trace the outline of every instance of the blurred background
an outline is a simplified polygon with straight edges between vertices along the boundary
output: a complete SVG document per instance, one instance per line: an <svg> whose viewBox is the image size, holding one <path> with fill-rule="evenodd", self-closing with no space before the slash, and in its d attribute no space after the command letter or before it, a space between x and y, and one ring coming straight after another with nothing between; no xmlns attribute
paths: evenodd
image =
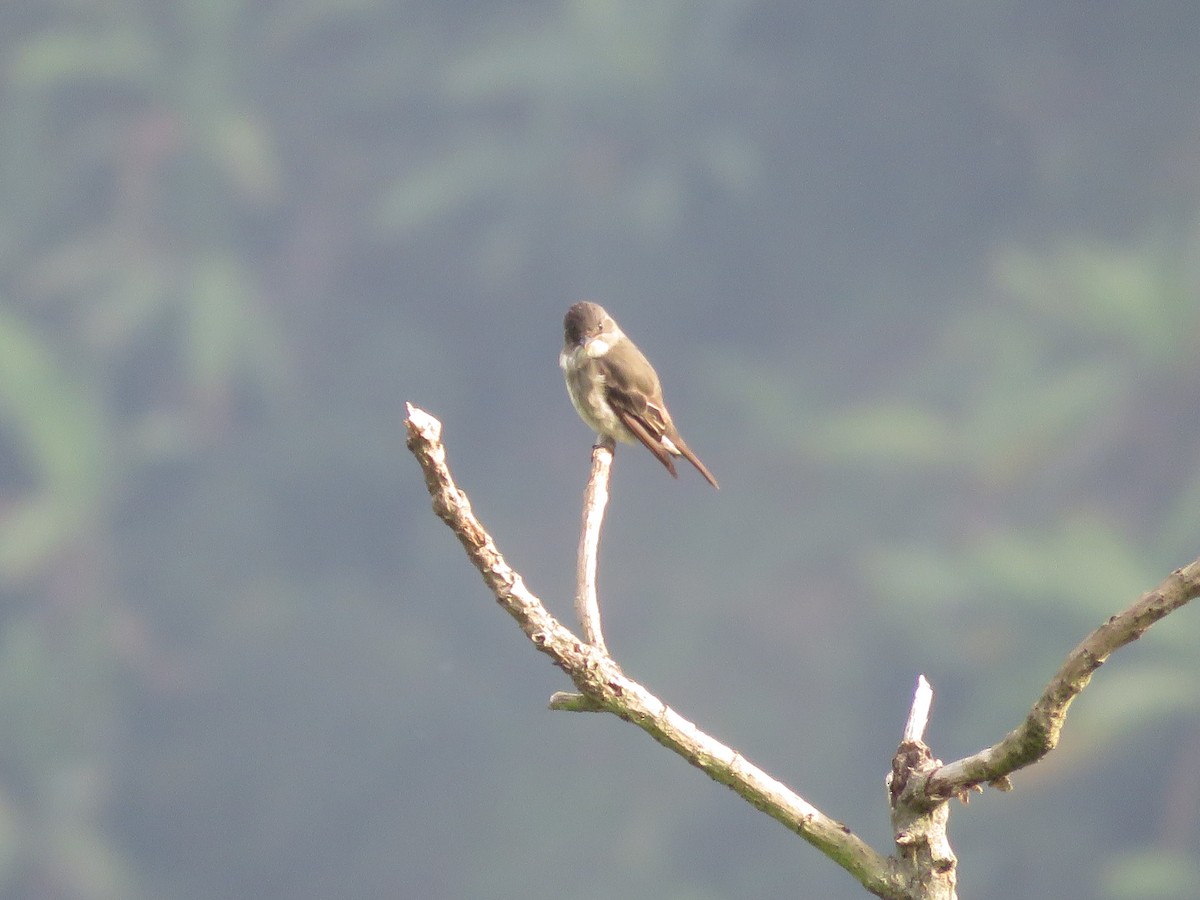
<svg viewBox="0 0 1200 900"><path fill-rule="evenodd" d="M943 760L980 750L1016 725L1066 653L1095 625L1200 553L1200 13L1195 1L923 3L754 0L7 0L0 20L0 897L40 900L275 898L861 898L862 889L820 854L620 721L546 711L548 695L569 685L500 612L430 507L418 469L402 445L405 400L443 419L452 468L511 563L569 625L579 507L592 438L569 405L557 366L564 309L583 297L604 303L656 364L682 432L723 484L715 493L690 469L675 483L644 450L619 449L600 572L608 644L629 675L888 853L884 779L920 671L938 691L928 740ZM1189 898L1200 894L1200 622L1189 608L1114 657L1073 708L1060 748L1042 764L953 812L950 830L965 898Z"/></svg>

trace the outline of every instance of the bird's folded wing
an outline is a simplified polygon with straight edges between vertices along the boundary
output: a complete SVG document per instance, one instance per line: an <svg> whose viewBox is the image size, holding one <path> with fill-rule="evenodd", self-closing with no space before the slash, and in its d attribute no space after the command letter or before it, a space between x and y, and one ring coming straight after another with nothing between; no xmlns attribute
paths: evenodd
<svg viewBox="0 0 1200 900"><path fill-rule="evenodd" d="M661 434L657 438L648 430L646 421L642 418L631 413L628 409L613 403L613 407L621 421L636 438L665 466L672 476L678 478L677 472L670 454L661 443Z"/></svg>

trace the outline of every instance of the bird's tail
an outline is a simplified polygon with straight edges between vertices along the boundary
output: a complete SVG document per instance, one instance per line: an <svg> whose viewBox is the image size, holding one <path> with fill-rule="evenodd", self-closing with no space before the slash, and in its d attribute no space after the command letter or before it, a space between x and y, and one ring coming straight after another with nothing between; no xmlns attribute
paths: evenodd
<svg viewBox="0 0 1200 900"><path fill-rule="evenodd" d="M707 468L682 440L677 437L673 442L681 455L688 460L713 487L719 490L719 485L716 479Z"/></svg>

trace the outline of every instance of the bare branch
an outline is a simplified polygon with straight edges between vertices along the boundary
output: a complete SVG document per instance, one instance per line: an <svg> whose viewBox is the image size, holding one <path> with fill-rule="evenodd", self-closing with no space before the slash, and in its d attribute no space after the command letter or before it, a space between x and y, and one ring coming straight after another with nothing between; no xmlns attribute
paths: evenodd
<svg viewBox="0 0 1200 900"><path fill-rule="evenodd" d="M873 895L900 900L911 897L887 860L844 826L833 820L733 750L700 730L623 673L612 658L579 638L553 618L502 557L496 545L475 516L466 495L456 487L446 463L446 453L440 439L442 424L425 412L408 403L408 446L422 468L435 512L458 537L470 559L498 601L537 648L567 674L591 706L609 711L641 728L653 738L784 825L848 871Z"/></svg>
<svg viewBox="0 0 1200 900"><path fill-rule="evenodd" d="M1006 789L1008 774L1038 761L1056 746L1070 704L1089 682L1093 674L1115 650L1137 639L1153 624L1200 594L1200 558L1185 567L1175 571L1158 587L1144 595L1130 607L1101 625L1073 650L1048 684L1022 724L993 746L942 767L931 775L923 789L931 801L962 794L966 790L987 782Z"/></svg>
<svg viewBox="0 0 1200 900"><path fill-rule="evenodd" d="M577 558L577 585L575 601L576 610L586 640L604 653L608 653L603 637L597 592L597 578L598 556L602 524L609 496L608 485L614 453L614 440L601 436L593 448L591 471L585 492L583 506L583 520Z"/></svg>

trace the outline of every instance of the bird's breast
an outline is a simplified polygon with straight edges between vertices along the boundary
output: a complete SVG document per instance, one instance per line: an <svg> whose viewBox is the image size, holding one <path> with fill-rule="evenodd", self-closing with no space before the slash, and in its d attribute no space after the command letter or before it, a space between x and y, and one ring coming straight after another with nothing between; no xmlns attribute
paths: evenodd
<svg viewBox="0 0 1200 900"><path fill-rule="evenodd" d="M606 383L603 372L594 362L595 357L588 351L589 343L576 348L564 349L560 357L560 366L563 370L569 396L575 409L586 424L599 434L631 444L635 439L614 411L606 396Z"/></svg>

